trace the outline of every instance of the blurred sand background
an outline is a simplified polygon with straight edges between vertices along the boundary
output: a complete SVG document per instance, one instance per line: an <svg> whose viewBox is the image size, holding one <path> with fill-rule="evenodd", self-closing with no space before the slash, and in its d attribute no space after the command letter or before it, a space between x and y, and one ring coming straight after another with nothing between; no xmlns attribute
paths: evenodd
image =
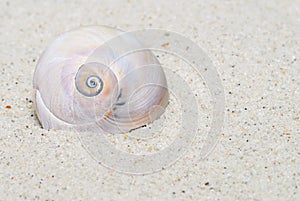
<svg viewBox="0 0 300 201"><path fill-rule="evenodd" d="M49 1L19 0L9 1L1 0L0 5L0 99L0 200L168 200L300 200L300 88L300 1L200 1L196 0L186 1L144 1L140 0L116 1ZM84 25L98 25L116 26L124 30L133 30L145 28L159 28L178 32L191 39L205 51L216 67L223 82L226 99L225 124L220 141L211 155L205 160L201 160L199 146L191 147L187 154L170 167L160 172L144 176L133 176L121 174L99 165L83 148L78 137L68 132L43 130L34 114L32 103L32 77L38 58L46 46L60 33Z"/></svg>

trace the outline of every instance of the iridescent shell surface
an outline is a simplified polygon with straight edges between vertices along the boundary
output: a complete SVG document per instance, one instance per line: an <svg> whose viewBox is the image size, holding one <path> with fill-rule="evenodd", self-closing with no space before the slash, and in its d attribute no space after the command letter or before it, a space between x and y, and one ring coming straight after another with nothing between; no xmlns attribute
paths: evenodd
<svg viewBox="0 0 300 201"><path fill-rule="evenodd" d="M39 60L34 75L34 90L35 106L38 117L44 129L69 129L79 131L90 131L108 133L117 133L126 132L138 128L151 122L158 118L163 112L168 103L169 97L165 75L156 57L151 51L143 49L143 45L135 37L120 30L104 26L93 26L89 27L84 27L67 32L56 38L46 49Z"/></svg>

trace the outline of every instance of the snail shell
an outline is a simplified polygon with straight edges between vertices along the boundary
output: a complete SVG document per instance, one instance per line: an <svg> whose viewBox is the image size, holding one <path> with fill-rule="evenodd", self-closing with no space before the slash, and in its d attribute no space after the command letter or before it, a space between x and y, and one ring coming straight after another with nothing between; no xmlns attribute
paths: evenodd
<svg viewBox="0 0 300 201"><path fill-rule="evenodd" d="M133 50L142 49L143 45L135 37L120 30L103 26L90 26L81 28L67 32L61 35L52 42L44 52L38 62L34 75L35 106L38 117L44 129L74 129L80 131L92 131L110 133L127 132L147 124L158 118L163 112L168 103L169 97L165 75L158 61L152 52L148 50L136 51L129 52L126 50ZM118 38L114 43L114 38ZM125 50L127 53L123 54Z"/></svg>

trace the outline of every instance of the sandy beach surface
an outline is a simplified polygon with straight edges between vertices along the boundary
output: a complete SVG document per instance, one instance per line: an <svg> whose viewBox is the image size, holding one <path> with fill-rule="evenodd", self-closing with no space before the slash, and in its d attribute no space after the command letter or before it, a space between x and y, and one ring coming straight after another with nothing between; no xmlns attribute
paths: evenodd
<svg viewBox="0 0 300 201"><path fill-rule="evenodd" d="M0 7L0 183L0 201L21 200L260 200L270 201L281 200L300 201L300 48L300 0L282 1L241 1L225 0L201 1L197 0L185 1L107 0L77 1L68 1L0 0ZM172 66L190 86L200 108L198 128L199 136L190 144L186 153L170 166L161 168L159 172L143 175L125 174L104 166L84 147L76 132L46 130L41 127L33 107L33 75L38 59L45 48L61 33L84 25L106 25L130 31L148 28L156 28L178 33L196 43L207 55L218 72L225 93L224 123L215 148L205 159L201 159L202 137L208 132L212 118L211 97L201 77L195 75L192 69L183 67L183 63L175 58L157 52L157 57L166 65ZM169 145L174 136L161 136L160 142L152 141L152 145L143 144L137 139L130 140L127 135L110 136L109 141L119 149L130 154L158 152ZM172 134L177 128L176 109L165 117L171 126L165 126L165 133ZM161 47L168 46L170 42L166 40ZM187 120L192 121L194 117L190 116Z"/></svg>

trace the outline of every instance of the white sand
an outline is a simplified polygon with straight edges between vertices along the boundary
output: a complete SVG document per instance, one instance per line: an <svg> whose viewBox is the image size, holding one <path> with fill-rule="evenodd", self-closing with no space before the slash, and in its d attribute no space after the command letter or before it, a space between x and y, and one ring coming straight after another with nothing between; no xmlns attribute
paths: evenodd
<svg viewBox="0 0 300 201"><path fill-rule="evenodd" d="M300 1L217 1L201 2L197 0L189 1L116 1L26 1L0 1L0 49L1 67L0 82L1 86L0 133L0 200L164 200L300 200L300 145L299 140L300 88ZM200 145L196 141L189 151L173 165L160 172L144 176L136 176L121 174L99 165L82 146L77 136L70 132L56 131L46 131L41 128L32 108L32 78L36 63L44 48L60 33L79 26L104 24L130 30L153 27L175 31L191 39L207 53L218 70L223 83L226 99L225 123L220 142L206 160L200 160ZM208 115L210 109L208 96L200 93L199 98ZM192 72L186 72L187 79L192 76ZM205 124L201 124L201 129L205 130Z"/></svg>

